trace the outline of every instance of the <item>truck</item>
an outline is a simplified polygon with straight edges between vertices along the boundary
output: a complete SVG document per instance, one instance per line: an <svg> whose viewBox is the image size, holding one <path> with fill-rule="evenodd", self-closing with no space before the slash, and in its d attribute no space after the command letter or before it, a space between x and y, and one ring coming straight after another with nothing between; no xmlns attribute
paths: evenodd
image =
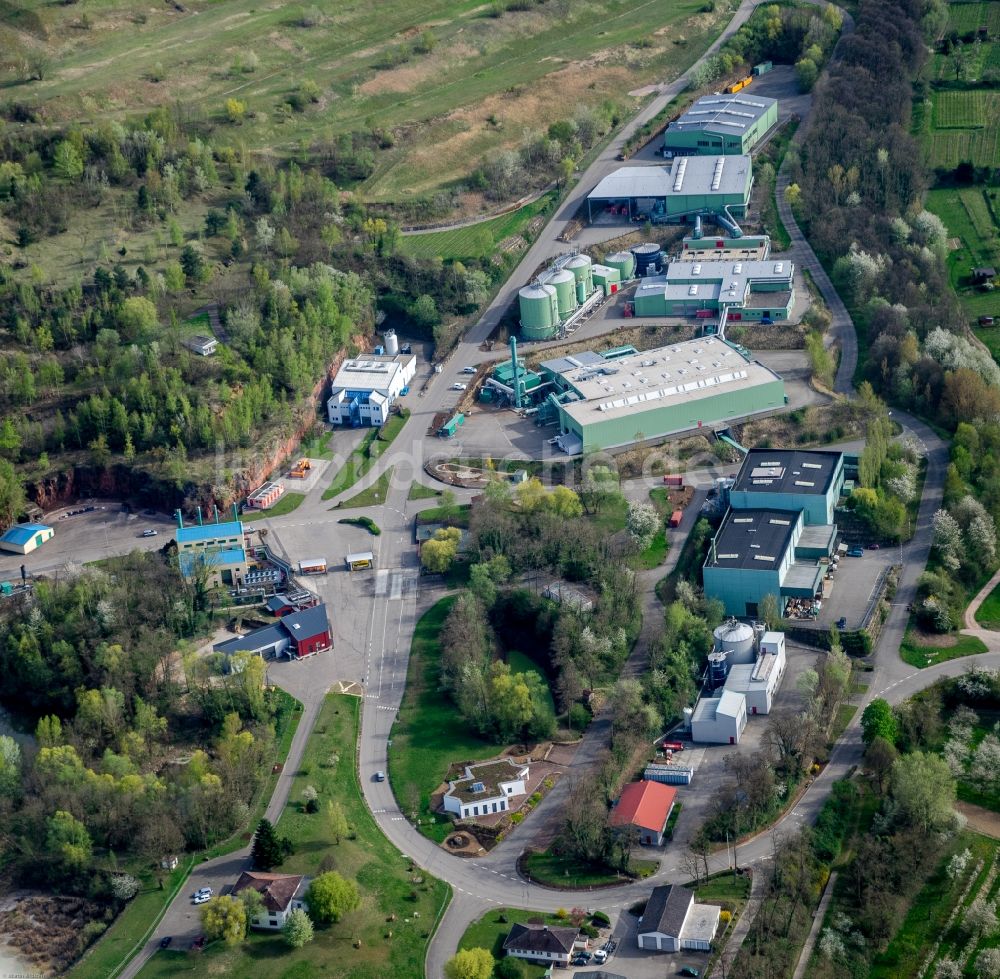
<svg viewBox="0 0 1000 979"><path fill-rule="evenodd" d="M680 526L683 516L683 511L677 508L671 515L669 519L669 526L672 528L676 528Z"/></svg>

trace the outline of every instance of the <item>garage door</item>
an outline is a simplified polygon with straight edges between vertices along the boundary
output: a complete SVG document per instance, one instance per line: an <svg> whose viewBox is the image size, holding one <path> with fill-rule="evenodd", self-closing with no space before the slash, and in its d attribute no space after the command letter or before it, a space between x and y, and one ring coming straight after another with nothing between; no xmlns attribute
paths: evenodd
<svg viewBox="0 0 1000 979"><path fill-rule="evenodd" d="M658 947L658 940L656 936L650 935L639 935L639 942L640 948L656 950Z"/></svg>

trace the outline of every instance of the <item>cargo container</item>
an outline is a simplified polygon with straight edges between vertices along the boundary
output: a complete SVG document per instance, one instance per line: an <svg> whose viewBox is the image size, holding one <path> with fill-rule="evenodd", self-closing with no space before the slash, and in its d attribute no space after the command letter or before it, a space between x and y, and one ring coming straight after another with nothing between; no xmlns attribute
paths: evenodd
<svg viewBox="0 0 1000 979"><path fill-rule="evenodd" d="M327 563L324 558L310 558L299 561L299 572L304 575L327 574Z"/></svg>
<svg viewBox="0 0 1000 979"><path fill-rule="evenodd" d="M676 528L680 526L684 512L678 509L673 512L669 520L669 526L672 528Z"/></svg>
<svg viewBox="0 0 1000 979"><path fill-rule="evenodd" d="M683 743L674 741L665 741L659 746L665 750L669 750L677 752L683 751L684 747Z"/></svg>
<svg viewBox="0 0 1000 979"><path fill-rule="evenodd" d="M728 94L735 94L751 84L753 80L753 75L744 77L744 78L726 87L725 92Z"/></svg>
<svg viewBox="0 0 1000 979"><path fill-rule="evenodd" d="M663 475L663 481L664 485L681 488L683 485L683 475Z"/></svg>
<svg viewBox="0 0 1000 979"><path fill-rule="evenodd" d="M770 61L766 61L753 66L751 75L756 76L760 76L769 72L773 69L773 63Z"/></svg>
<svg viewBox="0 0 1000 979"><path fill-rule="evenodd" d="M345 556L345 567L350 571L366 570L374 567L375 561L373 552L360 552Z"/></svg>

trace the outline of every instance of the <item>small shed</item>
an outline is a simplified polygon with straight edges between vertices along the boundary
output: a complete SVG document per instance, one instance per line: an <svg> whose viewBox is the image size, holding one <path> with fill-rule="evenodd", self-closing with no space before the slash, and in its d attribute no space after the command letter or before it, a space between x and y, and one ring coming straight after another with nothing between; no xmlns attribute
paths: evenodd
<svg viewBox="0 0 1000 979"><path fill-rule="evenodd" d="M193 352L201 356L210 356L216 352L218 345L218 340L213 337L208 337L201 335L195 335L188 338L184 341L184 345Z"/></svg>
<svg viewBox="0 0 1000 979"><path fill-rule="evenodd" d="M991 280L996 277L996 269L993 267L985 267L975 267L972 271L973 277L977 282L981 282Z"/></svg>
<svg viewBox="0 0 1000 979"><path fill-rule="evenodd" d="M0 550L26 555L31 553L54 536L54 531L52 527L38 523L26 523L16 525L7 530L0 538Z"/></svg>

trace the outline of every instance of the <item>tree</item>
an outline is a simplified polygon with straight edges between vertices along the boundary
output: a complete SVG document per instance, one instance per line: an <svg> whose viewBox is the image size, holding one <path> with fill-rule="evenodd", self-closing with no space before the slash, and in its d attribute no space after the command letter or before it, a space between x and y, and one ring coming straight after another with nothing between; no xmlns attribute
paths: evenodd
<svg viewBox="0 0 1000 979"><path fill-rule="evenodd" d="M180 258L181 267L188 282L195 284L203 281L207 271L205 262L199 247L194 243L189 243L183 249Z"/></svg>
<svg viewBox="0 0 1000 979"><path fill-rule="evenodd" d="M976 968L981 979L1000 979L1000 948L989 948L980 953L976 961Z"/></svg>
<svg viewBox="0 0 1000 979"><path fill-rule="evenodd" d="M247 107L246 103L231 97L226 100L225 107L226 115L229 122L233 124L241 124L246 114Z"/></svg>
<svg viewBox="0 0 1000 979"><path fill-rule="evenodd" d="M0 458L0 523L5 527L13 524L25 508L26 496L21 478L11 462L4 458ZM0 453L3 453L3 448L0 444Z"/></svg>
<svg viewBox="0 0 1000 979"><path fill-rule="evenodd" d="M524 968L520 960L515 957L507 955L497 963L494 970L494 976L498 979L524 979Z"/></svg>
<svg viewBox="0 0 1000 979"><path fill-rule="evenodd" d="M21 783L21 751L20 746L14 739L7 735L0 735L0 796L10 799L19 793Z"/></svg>
<svg viewBox="0 0 1000 979"><path fill-rule="evenodd" d="M268 871L278 865L292 853L292 842L286 837L279 838L272 824L266 818L261 820L255 833L251 853L254 869Z"/></svg>
<svg viewBox="0 0 1000 979"><path fill-rule="evenodd" d="M248 925L256 918L263 914L265 910L263 895L259 891L252 887L248 887L239 892L239 897L245 906Z"/></svg>
<svg viewBox="0 0 1000 979"><path fill-rule="evenodd" d="M864 743L870 746L876 737L881 737L890 744L894 744L898 736L898 725L890 705L883 698L876 698L869 703L862 714L861 723Z"/></svg>
<svg viewBox="0 0 1000 979"><path fill-rule="evenodd" d="M953 821L953 806L956 795L956 784L946 762L939 756L917 751L899 758L893 766L890 783L891 792L901 821L926 832L947 828Z"/></svg>
<svg viewBox="0 0 1000 979"><path fill-rule="evenodd" d="M67 868L75 870L81 869L89 862L92 852L92 841L86 827L70 813L62 810L57 810L47 821L46 847L50 853Z"/></svg>
<svg viewBox="0 0 1000 979"><path fill-rule="evenodd" d="M445 573L450 567L457 554L459 544L461 540L461 531L457 528L441 528L436 532L434 537L422 544L420 554L422 566L430 573Z"/></svg>
<svg viewBox="0 0 1000 979"><path fill-rule="evenodd" d="M662 519L655 507L651 504L643 502L630 502L628 509L626 527L635 545L641 550L648 548L657 532L661 529Z"/></svg>
<svg viewBox="0 0 1000 979"><path fill-rule="evenodd" d="M117 319L117 324L121 337L127 341L133 341L142 340L158 326L158 315L155 305L148 299L144 297L129 297L123 301L118 310Z"/></svg>
<svg viewBox="0 0 1000 979"><path fill-rule="evenodd" d="M609 467L602 465L593 465L588 467L585 461L585 474L579 493L580 500L588 513L598 513L603 506L621 498L621 492L618 477Z"/></svg>
<svg viewBox="0 0 1000 979"><path fill-rule="evenodd" d="M288 914L283 930L284 940L291 948L300 948L309 942L313 940L314 934L313 923L306 911L300 908L295 908Z"/></svg>
<svg viewBox="0 0 1000 979"><path fill-rule="evenodd" d="M988 901L981 896L975 899L966 910L962 924L965 931L971 936L990 935L997 929L996 905Z"/></svg>
<svg viewBox="0 0 1000 979"><path fill-rule="evenodd" d="M890 775L898 754L893 744L881 735L876 734L869 744L865 754L866 767L876 781L879 793L883 791L885 781Z"/></svg>
<svg viewBox="0 0 1000 979"><path fill-rule="evenodd" d="M214 897L201 908L202 929L209 940L223 940L226 945L237 946L246 938L248 918L246 905L239 899L230 895Z"/></svg>
<svg viewBox="0 0 1000 979"><path fill-rule="evenodd" d="M817 64L810 58L803 58L795 64L796 73L800 88L804 92L808 92L812 90L818 77L819 71Z"/></svg>
<svg viewBox="0 0 1000 979"><path fill-rule="evenodd" d="M334 871L319 874L312 882L307 891L305 899L311 917L318 923L336 923L347 913L357 908L360 902L358 891L355 884Z"/></svg>
<svg viewBox="0 0 1000 979"><path fill-rule="evenodd" d="M338 800L329 800L326 807L328 829L334 842L339 845L343 838L347 836L350 831L350 827L342 806Z"/></svg>
<svg viewBox="0 0 1000 979"><path fill-rule="evenodd" d="M71 141L63 140L57 146L53 158L53 169L55 174L63 180L74 181L82 177L84 170L84 163L79 151Z"/></svg>
<svg viewBox="0 0 1000 979"><path fill-rule="evenodd" d="M796 207L801 199L802 194L801 189L797 183L791 183L785 188L784 195L784 199L792 208Z"/></svg>
<svg viewBox="0 0 1000 979"><path fill-rule="evenodd" d="M446 979L490 979L493 973L495 963L492 953L484 948L477 947L460 951L445 964L444 970Z"/></svg>
<svg viewBox="0 0 1000 979"><path fill-rule="evenodd" d="M272 246L275 236L275 228L266 216L261 216L257 221L255 225L255 236L258 246L267 254Z"/></svg>
<svg viewBox="0 0 1000 979"><path fill-rule="evenodd" d="M779 600L774 594L769 593L764 595L759 604L758 611L758 616L764 623L769 630L774 630L779 626L781 618L781 610Z"/></svg>

